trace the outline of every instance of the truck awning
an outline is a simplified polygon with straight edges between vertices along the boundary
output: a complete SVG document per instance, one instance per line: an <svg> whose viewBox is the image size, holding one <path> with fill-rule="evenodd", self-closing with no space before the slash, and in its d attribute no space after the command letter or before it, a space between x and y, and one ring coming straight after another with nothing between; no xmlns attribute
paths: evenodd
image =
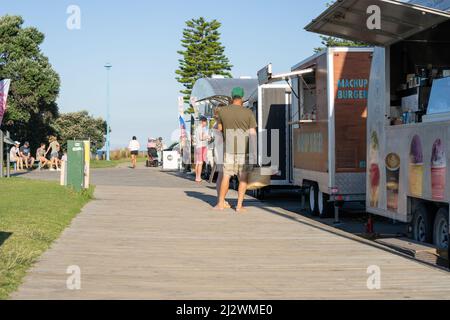
<svg viewBox="0 0 450 320"><path fill-rule="evenodd" d="M238 87L243 87L245 95L243 101L247 101L252 94L257 90L258 84L258 80L254 79L233 79L225 78L221 79L209 78L203 78L196 81L191 94L192 101L196 103L209 102L216 104L229 104L231 101L231 93L233 88Z"/></svg>
<svg viewBox="0 0 450 320"><path fill-rule="evenodd" d="M338 0L317 18L304 28L308 31L325 35L332 36L379 46L388 46L441 23L450 19L450 13L446 11L440 10L429 6L419 5L417 3L426 4L429 2L423 1L414 1L409 3L391 0ZM367 26L367 20L369 17L367 10L370 5L377 5L381 10L381 30L370 30Z"/></svg>

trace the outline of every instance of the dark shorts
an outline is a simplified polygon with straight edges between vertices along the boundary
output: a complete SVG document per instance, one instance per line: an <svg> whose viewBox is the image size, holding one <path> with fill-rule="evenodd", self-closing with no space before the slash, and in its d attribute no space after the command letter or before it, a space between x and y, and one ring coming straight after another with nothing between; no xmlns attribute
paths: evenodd
<svg viewBox="0 0 450 320"><path fill-rule="evenodd" d="M139 151L131 151L131 155L133 155L137 156L139 153Z"/></svg>

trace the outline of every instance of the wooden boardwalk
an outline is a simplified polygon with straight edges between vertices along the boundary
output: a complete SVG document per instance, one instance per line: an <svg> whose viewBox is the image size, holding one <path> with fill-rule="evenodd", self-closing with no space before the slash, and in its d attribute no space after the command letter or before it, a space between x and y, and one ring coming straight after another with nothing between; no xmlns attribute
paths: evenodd
<svg viewBox="0 0 450 320"><path fill-rule="evenodd" d="M374 299L450 299L450 274L421 264L353 239L348 234L341 235L307 218L251 200L249 214L237 215L231 210L219 213L210 210L214 199L214 190L174 175L141 168L135 171L127 169L96 170L93 178L96 185L96 199L87 206L49 251L45 253L26 278L24 283L12 298L19 299ZM81 290L68 290L66 284L68 266L76 265L81 268ZM372 265L381 267L381 290L367 289L367 268Z"/></svg>

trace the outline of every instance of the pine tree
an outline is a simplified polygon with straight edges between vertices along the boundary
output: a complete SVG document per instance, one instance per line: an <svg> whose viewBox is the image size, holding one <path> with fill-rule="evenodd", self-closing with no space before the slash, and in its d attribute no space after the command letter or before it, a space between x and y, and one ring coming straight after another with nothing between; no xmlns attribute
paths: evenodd
<svg viewBox="0 0 450 320"><path fill-rule="evenodd" d="M229 78L233 76L230 73L232 66L224 53L225 49L220 40L221 35L219 31L221 23L216 20L207 21L202 17L190 20L186 22L186 27L183 32L183 39L180 41L184 50L177 51L182 57L179 61L179 69L175 71L177 75L176 80L186 88L180 91L183 95L186 102L190 102L189 101L193 86L198 79L211 77L214 75L220 75Z"/></svg>

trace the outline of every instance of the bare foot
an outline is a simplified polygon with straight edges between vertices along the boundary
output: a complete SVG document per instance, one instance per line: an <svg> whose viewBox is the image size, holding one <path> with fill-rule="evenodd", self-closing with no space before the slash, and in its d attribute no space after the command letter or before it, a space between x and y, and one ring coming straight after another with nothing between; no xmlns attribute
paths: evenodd
<svg viewBox="0 0 450 320"><path fill-rule="evenodd" d="M247 213L248 211L249 210L243 207L240 208L236 208L236 212L239 213Z"/></svg>
<svg viewBox="0 0 450 320"><path fill-rule="evenodd" d="M224 211L225 209L225 207L223 206L218 205L214 207L213 210L214 211Z"/></svg>

